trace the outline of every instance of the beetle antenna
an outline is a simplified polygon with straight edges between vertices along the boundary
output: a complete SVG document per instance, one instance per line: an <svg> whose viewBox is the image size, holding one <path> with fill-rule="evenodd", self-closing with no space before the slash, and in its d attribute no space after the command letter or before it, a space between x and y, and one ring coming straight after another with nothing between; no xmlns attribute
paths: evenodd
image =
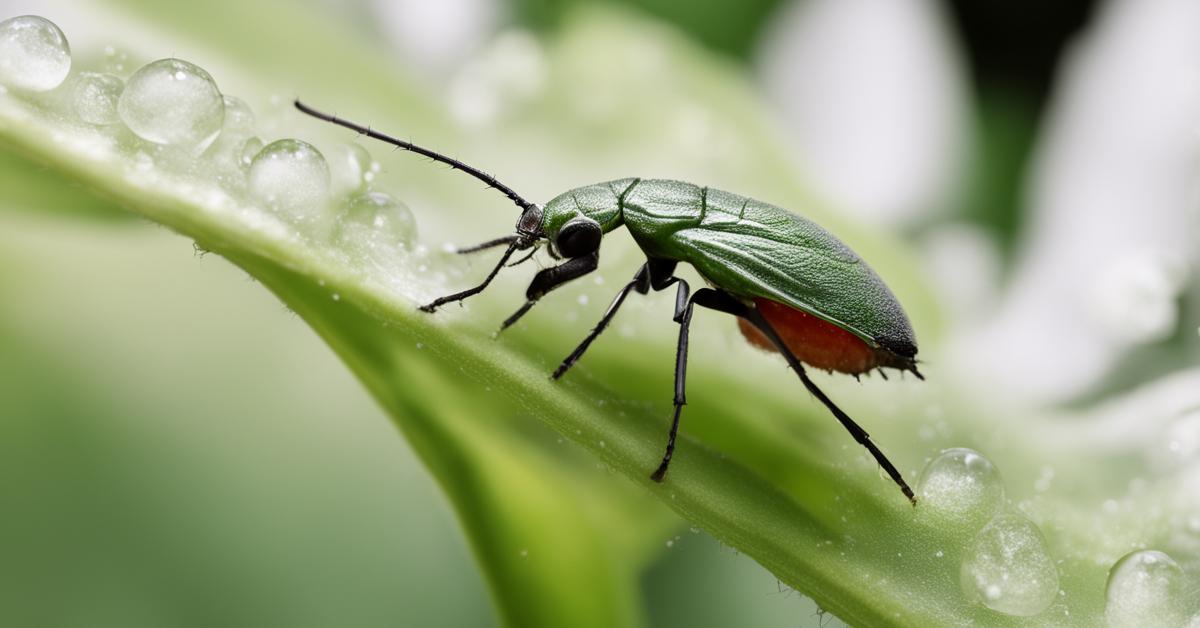
<svg viewBox="0 0 1200 628"><path fill-rule="evenodd" d="M456 159L374 130L368 127L328 114L316 110L306 105L297 99L294 103L295 107L302 112L315 118L351 129L358 133L390 144L400 149L413 152L448 165L452 168L459 170L483 182L490 188L498 190L523 210L528 209L533 205L507 186L503 184L491 175Z"/></svg>

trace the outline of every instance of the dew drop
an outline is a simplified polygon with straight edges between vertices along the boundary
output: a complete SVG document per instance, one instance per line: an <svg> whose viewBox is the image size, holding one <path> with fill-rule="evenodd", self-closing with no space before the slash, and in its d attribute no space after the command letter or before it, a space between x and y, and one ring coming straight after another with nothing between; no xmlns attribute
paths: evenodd
<svg viewBox="0 0 1200 628"><path fill-rule="evenodd" d="M1058 575L1054 562L1046 549L1045 542L1037 526L1027 519L1017 514L1003 514L990 521L974 539L964 554L960 570L960 582L965 596L992 609L1009 615L1028 616L1040 613L1052 603L1058 590Z"/></svg>
<svg viewBox="0 0 1200 628"><path fill-rule="evenodd" d="M379 256L389 257L396 254L398 247L412 249L416 235L416 225L414 217L407 206L386 194L378 192L369 192L352 197L336 226L336 238L339 244L353 251L358 251L379 261L387 261Z"/></svg>
<svg viewBox="0 0 1200 628"><path fill-rule="evenodd" d="M255 121L254 113L246 103L238 98L226 95L222 97L224 116L220 132L204 153L204 157L210 164L217 178L226 188L239 193L244 191L246 186L246 173L253 158L263 147L262 141L254 137Z"/></svg>
<svg viewBox="0 0 1200 628"><path fill-rule="evenodd" d="M1151 550L1142 550L1130 553L1118 560L1110 570L1106 591L1105 615L1111 628L1120 628L1148 626L1174 627L1182 625L1187 620L1188 614L1185 603L1183 570L1172 558L1163 552Z"/></svg>
<svg viewBox="0 0 1200 628"><path fill-rule="evenodd" d="M994 465L980 453L966 448L952 448L944 451L926 465L920 476L917 491L922 511L943 520L965 528L978 529L996 513L1003 503L1004 495L1003 483Z"/></svg>
<svg viewBox="0 0 1200 628"><path fill-rule="evenodd" d="M16 17L0 22L0 83L14 88L36 92L48 91L60 85L68 76L71 65L71 55L69 45L63 33L53 22L38 16L27 15Z"/></svg>
<svg viewBox="0 0 1200 628"><path fill-rule="evenodd" d="M328 166L322 154L310 144L294 139L283 139L268 144L254 158L250 166L248 184L251 195L269 208L282 214L293 221L308 222L318 214L322 204L329 198L330 176Z"/></svg>
<svg viewBox="0 0 1200 628"><path fill-rule="evenodd" d="M200 67L179 59L162 59L143 66L131 76L119 101L118 112L123 122L139 137L158 144L203 148L209 144L221 130L224 118L224 101L212 77Z"/></svg>
<svg viewBox="0 0 1200 628"><path fill-rule="evenodd" d="M82 72L74 80L72 104L75 112L83 122L95 125L108 125L120 122L117 110L117 105L125 83L118 77L104 73Z"/></svg>
<svg viewBox="0 0 1200 628"><path fill-rule="evenodd" d="M262 140L257 137L250 137L241 144L240 151L240 163L241 167L248 169L252 163L254 158L262 149L264 145Z"/></svg>
<svg viewBox="0 0 1200 628"><path fill-rule="evenodd" d="M255 116L249 105L239 98L223 94L222 99L224 110L224 117L222 122L221 133L222 138L240 139L254 135L256 121Z"/></svg>
<svg viewBox="0 0 1200 628"><path fill-rule="evenodd" d="M336 149L331 159L332 191L333 196L345 196L361 192L366 190L369 179L367 175L371 174L372 158L365 148L357 144L345 144Z"/></svg>

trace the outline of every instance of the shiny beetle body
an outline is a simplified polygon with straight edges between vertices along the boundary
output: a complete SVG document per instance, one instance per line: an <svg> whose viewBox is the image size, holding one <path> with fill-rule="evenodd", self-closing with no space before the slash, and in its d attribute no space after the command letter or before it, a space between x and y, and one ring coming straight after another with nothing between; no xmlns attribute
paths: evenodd
<svg viewBox="0 0 1200 628"><path fill-rule="evenodd" d="M647 261L618 293L595 327L551 375L556 380L569 370L608 326L630 292L645 293L677 287L673 320L681 325L676 353L674 413L664 457L650 478L663 481L673 454L685 393L687 355L692 314L695 305L733 314L750 343L781 353L809 391L826 406L858 442L867 448L911 502L916 499L899 472L859 426L809 379L803 364L857 376L872 369L893 368L917 374L915 334L899 302L874 271L855 253L820 226L785 209L732 193L673 180L629 178L580 187L563 193L542 206L531 203L487 173L452 158L297 103L298 110L430 158L467 173L501 192L521 209L515 233L457 251L467 254L505 245L505 252L484 281L475 287L442 297L420 308L427 312L482 292L516 251L533 250L514 265L529 259L544 244L559 264L537 271L526 292L526 301L500 328L510 327L550 291L597 269L602 236L624 226L645 254ZM710 286L695 291L674 273L679 262L691 265Z"/></svg>

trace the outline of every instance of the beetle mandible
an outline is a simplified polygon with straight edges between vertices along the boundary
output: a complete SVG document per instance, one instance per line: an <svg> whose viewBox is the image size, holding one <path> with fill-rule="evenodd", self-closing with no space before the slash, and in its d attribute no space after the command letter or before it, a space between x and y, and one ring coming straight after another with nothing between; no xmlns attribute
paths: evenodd
<svg viewBox="0 0 1200 628"><path fill-rule="evenodd" d="M615 297L595 327L552 373L555 380L567 372L607 327L630 292L646 293L677 287L673 320L680 325L676 356L673 418L663 459L650 477L657 482L663 481L673 454L685 393L689 327L695 305L735 315L742 332L753 345L780 352L805 386L872 455L913 504L916 497L899 472L859 426L811 381L803 365L857 376L874 369L893 368L922 377L916 366L917 345L911 324L895 296L864 261L822 227L785 209L732 193L672 180L628 178L585 186L563 193L541 207L528 201L492 176L458 160L312 108L297 100L294 105L303 113L449 165L501 192L521 209L515 233L456 251L464 254L505 246L499 262L478 286L433 300L419 309L427 312L482 292L517 251L534 249L520 261L526 261L543 243L560 264L538 271L527 290L525 303L502 323L501 331L515 323L548 292L597 269L602 235L624 225L648 259ZM680 261L689 264L711 285L693 292L687 282L673 274Z"/></svg>

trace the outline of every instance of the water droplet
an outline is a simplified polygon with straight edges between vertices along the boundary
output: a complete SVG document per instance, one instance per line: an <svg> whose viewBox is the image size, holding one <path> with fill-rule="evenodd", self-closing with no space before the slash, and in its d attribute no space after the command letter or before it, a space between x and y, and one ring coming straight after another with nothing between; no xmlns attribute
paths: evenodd
<svg viewBox="0 0 1200 628"><path fill-rule="evenodd" d="M248 183L251 194L269 208L283 214L293 221L308 222L315 218L328 196L330 184L330 173L323 155L310 144L294 139L285 139L273 142L262 149L253 159L250 167Z"/></svg>
<svg viewBox="0 0 1200 628"><path fill-rule="evenodd" d="M345 196L364 191L367 187L372 159L366 149L357 144L346 144L337 148L331 159L332 191L333 196Z"/></svg>
<svg viewBox="0 0 1200 628"><path fill-rule="evenodd" d="M1058 590L1058 575L1054 562L1046 549L1044 540L1036 525L1018 514L1004 514L995 518L984 527L966 550L960 569L960 582L966 596L992 609L1009 615L1028 616L1041 612L1051 604Z"/></svg>
<svg viewBox="0 0 1200 628"><path fill-rule="evenodd" d="M69 45L62 31L52 22L42 17L28 15L13 18L0 22L0 83L19 89L37 92L48 91L60 85L68 76L71 65L71 55Z"/></svg>
<svg viewBox="0 0 1200 628"><path fill-rule="evenodd" d="M528 549L520 549L519 554L522 558L526 558L527 557L529 553Z"/></svg>
<svg viewBox="0 0 1200 628"><path fill-rule="evenodd" d="M386 264L398 253L398 248L412 249L416 234L416 222L407 206L386 194L378 192L369 192L352 198L338 221L336 228L336 240L341 246L358 253L379 263Z"/></svg>
<svg viewBox="0 0 1200 628"><path fill-rule="evenodd" d="M212 77L200 67L179 59L163 59L143 66L129 80L118 104L118 111L122 120L138 137L159 144L201 148L207 147L221 130L224 117L224 101Z"/></svg>
<svg viewBox="0 0 1200 628"><path fill-rule="evenodd" d="M1179 626L1184 623L1188 615L1185 603L1183 570L1171 557L1161 551L1143 550L1133 552L1118 560L1110 570L1106 591L1105 615L1111 628L1119 628L1149 626Z"/></svg>
<svg viewBox="0 0 1200 628"><path fill-rule="evenodd" d="M256 120L252 109L241 99L227 95L223 95L222 100L224 108L224 116L221 131L221 138L240 139L254 135Z"/></svg>
<svg viewBox="0 0 1200 628"><path fill-rule="evenodd" d="M110 74L89 72L81 72L74 81L73 98L72 102L75 112L82 121L95 125L108 125L120 122L117 110L117 105L125 83L118 77Z"/></svg>
<svg viewBox="0 0 1200 628"><path fill-rule="evenodd" d="M672 539L668 539L665 543L666 547L669 548L673 547L675 541Z"/></svg>
<svg viewBox="0 0 1200 628"><path fill-rule="evenodd" d="M257 137L251 137L242 143L240 150L240 163L241 167L248 169L252 163L254 158L262 149L264 145L262 140Z"/></svg>
<svg viewBox="0 0 1200 628"><path fill-rule="evenodd" d="M973 450L965 448L947 449L927 464L919 479L917 494L922 511L965 528L977 529L993 516L1002 505L1004 497L1004 486L996 468L987 458Z"/></svg>

